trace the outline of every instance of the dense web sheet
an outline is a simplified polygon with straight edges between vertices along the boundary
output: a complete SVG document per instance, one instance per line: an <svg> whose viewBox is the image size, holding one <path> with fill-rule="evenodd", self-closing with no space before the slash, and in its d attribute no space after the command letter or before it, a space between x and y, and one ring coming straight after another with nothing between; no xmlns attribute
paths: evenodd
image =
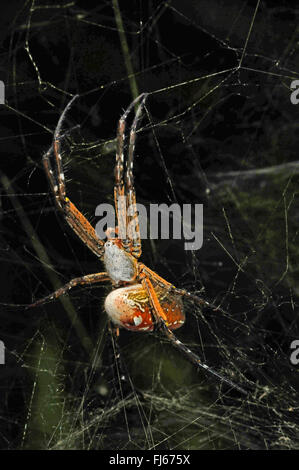
<svg viewBox="0 0 299 470"><path fill-rule="evenodd" d="M6 104L1 106L1 221L0 244L1 270L0 339L6 346L5 365L1 365L0 443L2 448L47 449L299 449L298 386L298 367L290 362L292 340L299 340L298 321L298 119L299 105L291 104L291 81L298 79L298 10L289 1L133 1L69 2L21 1L9 2L1 30L1 79L5 82ZM42 155L48 150L59 115L73 94L80 95L68 117L63 155L68 195L95 226L95 207L102 202L113 202L113 172L117 121L122 112L141 91L150 93L137 142L135 180L138 203L204 203L204 246L196 252L184 251L182 240L144 240L142 261L176 286L189 289L220 308L202 308L190 301L185 303L186 324L176 335L211 367L248 390L247 398L191 365L160 336L123 331L117 341L109 329L103 304L110 287L77 289L59 300L35 309L21 307L53 291L72 278L102 270L102 265L73 235L56 212L41 163Z"/></svg>

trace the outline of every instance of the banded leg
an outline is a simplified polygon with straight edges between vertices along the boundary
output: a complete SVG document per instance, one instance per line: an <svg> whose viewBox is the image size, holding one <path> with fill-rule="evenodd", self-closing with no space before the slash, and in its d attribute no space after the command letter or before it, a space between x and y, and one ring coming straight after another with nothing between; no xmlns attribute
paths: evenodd
<svg viewBox="0 0 299 470"><path fill-rule="evenodd" d="M195 295L184 289L176 288L175 286L164 279L155 272L143 264L139 262L138 267L140 273L145 273L148 277L156 282L160 286L165 288L169 291L177 294L183 297L189 298L201 306L205 306L213 309L221 311L222 313L226 313L221 307L207 301L202 298Z"/></svg>
<svg viewBox="0 0 299 470"><path fill-rule="evenodd" d="M58 122L54 135L53 143L49 151L44 155L43 160L44 167L55 199L56 204L60 211L62 211L67 222L77 235L88 247L93 253L99 257L102 257L104 252L104 242L98 238L94 229L88 221L70 200L66 197L65 180L62 164L60 144L62 139L61 130L66 114L77 97L79 95L75 95L65 108Z"/></svg>
<svg viewBox="0 0 299 470"><path fill-rule="evenodd" d="M222 375L215 371L206 364L201 361L199 357L180 341L167 326L167 319L160 304L155 291L152 284L150 280L145 277L142 281L143 286L146 288L150 301L152 308L153 313L158 331L162 332L169 340L173 346L181 352L190 362L203 369L207 372L215 376L219 380L236 389L247 396L247 392L241 387Z"/></svg>
<svg viewBox="0 0 299 470"><path fill-rule="evenodd" d="M152 313L154 317L154 323L159 326L161 319L165 323L163 324L168 325L167 317L163 310L161 306L154 288L151 282L148 278L145 277L141 279L142 286L144 287L148 294L152 309Z"/></svg>
<svg viewBox="0 0 299 470"><path fill-rule="evenodd" d="M144 94L138 108L130 131L129 146L125 180L127 200L127 223L128 237L131 241L131 247L130 252L137 260L141 255L142 251L141 246L140 230L138 216L136 201L136 194L134 185L133 168L137 126L140 120L143 107L148 94Z"/></svg>
<svg viewBox="0 0 299 470"><path fill-rule="evenodd" d="M27 306L27 308L36 307L45 303L53 300L65 294L72 288L78 286L89 285L101 282L111 280L106 272L101 273L96 273L83 276L79 277L73 279L63 286L50 294L39 300Z"/></svg>
<svg viewBox="0 0 299 470"><path fill-rule="evenodd" d="M126 207L125 194L123 174L124 174L124 144L125 136L126 118L129 112L129 107L120 119L118 124L116 144L116 163L114 173L115 180L114 191L114 196L115 208L117 220L117 224L120 238L125 239L126 237Z"/></svg>
<svg viewBox="0 0 299 470"><path fill-rule="evenodd" d="M49 151L44 155L43 160L44 167L50 183L53 192L55 197L55 201L59 209L62 210L66 193L65 188L65 180L62 166L62 162L60 150L60 142L62 138L61 131L63 123L65 119L67 113L76 99L77 99L78 95L75 95L66 106L59 119L56 128L54 132L53 142L51 147ZM53 160L53 164L51 164L51 157Z"/></svg>
<svg viewBox="0 0 299 470"><path fill-rule="evenodd" d="M238 385L229 379L223 376L211 368L206 364L201 361L199 357L179 340L177 338L172 332L172 331L168 329L164 321L161 318L159 326L160 331L168 338L173 346L178 350L185 355L185 356L190 362L203 369L207 372L214 376L221 381L225 383L231 387L234 388L243 394L247 395L248 392Z"/></svg>
<svg viewBox="0 0 299 470"><path fill-rule="evenodd" d="M133 243L132 239L128 231L128 218L132 218L128 215L127 211L129 204L127 192L128 188L126 187L128 179L126 175L126 183L124 179L124 168L125 164L124 157L124 145L126 124L126 120L129 114L136 103L141 100L142 101L138 108L131 130L129 148L129 159L131 158L132 163L127 162L127 169L129 164L133 168L133 157L135 137L138 120L147 94L140 94L129 106L121 117L119 121L117 133L117 146L116 155L115 178L114 196L119 236L122 240L123 247L127 252L131 252ZM136 209L136 197L135 199L131 196L132 201ZM142 252L139 247L136 252L139 257ZM133 215L137 212L133 209ZM130 150L132 154L130 158Z"/></svg>

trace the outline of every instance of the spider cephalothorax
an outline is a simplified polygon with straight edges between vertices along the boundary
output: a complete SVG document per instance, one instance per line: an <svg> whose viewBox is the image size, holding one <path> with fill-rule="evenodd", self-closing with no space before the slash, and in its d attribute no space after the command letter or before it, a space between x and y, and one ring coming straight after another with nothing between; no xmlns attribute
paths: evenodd
<svg viewBox="0 0 299 470"><path fill-rule="evenodd" d="M103 261L106 271L87 275L73 279L64 286L41 300L35 302L30 306L36 306L65 294L69 289L78 285L89 285L109 280L114 290L107 296L104 306L109 317L116 327L140 332L157 330L163 333L179 351L183 353L191 362L204 369L222 381L246 394L242 388L212 369L201 361L199 357L195 354L175 337L171 330L177 329L184 324L185 318L182 301L182 297L191 298L200 305L213 306L204 300L182 289L178 289L149 268L138 261L141 254L141 239L139 229L135 190L133 180L133 160L137 126L147 95L143 94L135 99L120 118L117 133L117 142L115 174L114 199L117 218L117 227L108 229L106 233L108 240L105 242L99 238L90 223L66 196L64 175L61 156L61 144L63 137L61 130L66 114L77 96L72 99L64 110L58 122L54 135L53 144L43 159L44 166L57 207L71 228L94 254ZM130 130L127 157L126 162L124 156L126 119L131 110L138 105L137 110ZM124 239L119 234L123 229L127 235Z"/></svg>
<svg viewBox="0 0 299 470"><path fill-rule="evenodd" d="M104 255L103 259L106 270L110 278L115 285L118 285L124 282L131 282L135 281L137 274L137 263L136 259L131 255L125 251L115 242L108 240L104 246Z"/></svg>

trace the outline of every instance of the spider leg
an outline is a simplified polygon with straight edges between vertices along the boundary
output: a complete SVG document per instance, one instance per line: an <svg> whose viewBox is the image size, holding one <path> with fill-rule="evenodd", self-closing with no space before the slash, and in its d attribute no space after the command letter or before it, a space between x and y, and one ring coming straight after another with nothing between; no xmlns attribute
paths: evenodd
<svg viewBox="0 0 299 470"><path fill-rule="evenodd" d="M164 321L165 320L160 319L160 322L158 326L159 330L168 338L173 346L185 355L185 356L190 362L203 369L207 372L213 375L221 381L234 388L243 394L248 395L248 392L238 385L229 379L225 377L211 368L206 364L202 362L198 356L180 341L177 338L173 333L167 326Z"/></svg>
<svg viewBox="0 0 299 470"><path fill-rule="evenodd" d="M204 305L214 310L218 310L222 312L222 313L226 313L221 307L209 302L202 298L184 289L176 288L175 286L164 279L155 272L140 262L138 265L139 272L145 273L149 278L154 280L160 286L166 288L170 292L172 292L184 297L191 299L197 303L202 306Z"/></svg>
<svg viewBox="0 0 299 470"><path fill-rule="evenodd" d="M155 321L157 329L163 333L170 341L173 346L185 355L188 360L197 366L203 369L207 372L213 375L223 382L236 389L240 392L247 395L247 392L241 387L222 375L215 371L206 364L201 361L199 357L180 341L177 338L170 330L167 325L167 319L160 304L157 296L153 286L150 280L145 276L141 281L143 285L146 289L150 300Z"/></svg>
<svg viewBox="0 0 299 470"><path fill-rule="evenodd" d="M67 112L77 97L79 95L75 95L65 108L59 120L56 128L54 134L53 144L47 153L43 156L43 162L46 174L48 178L55 200L57 206L63 213L66 220L69 225L77 235L88 247L93 253L99 257L103 257L104 247L104 242L98 238L94 229L88 221L70 200L66 197L65 180L64 174L62 166L61 151L60 149L63 136L61 136L61 128Z"/></svg>
<svg viewBox="0 0 299 470"><path fill-rule="evenodd" d="M65 192L64 174L62 166L62 161L60 151L60 142L63 138L65 136L61 134L62 125L65 119L67 113L76 99L79 97L76 94L70 101L65 108L62 113L58 121L56 128L54 132L53 141L52 145L48 152L44 155L43 159L43 163L46 170L49 181L53 192L55 196L55 200L57 205L59 209L63 209L63 204L66 193ZM53 164L51 164L50 156L54 156Z"/></svg>
<svg viewBox="0 0 299 470"><path fill-rule="evenodd" d="M138 270L140 274L143 274L144 273L147 277L156 281L160 286L165 288L168 289L174 288L175 290L175 287L170 283L157 274L156 272L152 270L142 263L138 263Z"/></svg>
<svg viewBox="0 0 299 470"><path fill-rule="evenodd" d="M141 246L140 228L139 226L138 213L136 203L136 194L134 185L133 168L137 126L140 119L143 106L148 94L144 94L137 110L130 132L129 146L127 164L125 178L126 187L127 205L128 210L127 215L127 223L128 237L131 241L132 245L129 252L137 259L141 256L142 251Z"/></svg>
<svg viewBox="0 0 299 470"><path fill-rule="evenodd" d="M116 156L116 163L114 173L115 179L114 192L114 196L115 208L117 220L117 224L121 233L121 238L126 236L123 232L126 227L126 203L124 197L124 182L123 178L124 168L124 142L125 136L126 116L126 112L120 119L118 125L117 133Z"/></svg>
<svg viewBox="0 0 299 470"><path fill-rule="evenodd" d="M164 323L167 327L168 324L167 317L163 310L161 306L154 288L150 280L144 274L144 277L140 279L143 286L147 292L150 300L151 305L155 323L158 325L162 319Z"/></svg>
<svg viewBox="0 0 299 470"><path fill-rule="evenodd" d="M117 221L119 232L119 238L121 238L123 247L127 252L131 252L133 245L133 250L132 254L136 257L140 256L141 252L141 248L139 231L138 220L135 232L137 235L136 241L132 241L131 233L127 233L129 220L137 218L136 199L133 183L132 173L134 148L136 137L136 131L138 120L140 116L143 105L147 95L144 93L137 97L126 110L121 117L118 124L117 137L116 162L115 171L115 177L114 196ZM141 100L141 102L138 108L131 128L129 148L129 160L127 164L127 168L132 167L130 172L126 174L126 182L124 179L124 146L126 122L128 115L136 103ZM129 217L127 210L129 207L132 203L132 213ZM129 196L126 195L129 190Z"/></svg>
<svg viewBox="0 0 299 470"><path fill-rule="evenodd" d="M110 279L106 271L101 273L96 273L83 276L79 277L73 279L63 286L50 294L39 300L27 306L27 308L36 307L43 304L55 299L65 294L72 288L79 285L88 285L96 283L105 281Z"/></svg>

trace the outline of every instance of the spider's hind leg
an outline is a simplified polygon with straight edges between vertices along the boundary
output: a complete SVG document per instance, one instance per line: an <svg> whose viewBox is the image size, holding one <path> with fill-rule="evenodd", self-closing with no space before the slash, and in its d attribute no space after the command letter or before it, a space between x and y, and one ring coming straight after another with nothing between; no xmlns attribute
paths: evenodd
<svg viewBox="0 0 299 470"><path fill-rule="evenodd" d="M215 376L219 380L236 389L240 392L247 395L247 392L241 387L219 373L215 371L206 364L201 361L199 357L179 340L178 339L169 328L166 316L163 311L160 304L154 289L151 283L151 281L146 278L142 281L147 290L153 311L154 316L156 321L156 329L169 339L172 345L182 353L187 359L198 367L202 368L207 372Z"/></svg>
<svg viewBox="0 0 299 470"><path fill-rule="evenodd" d="M178 288L164 279L155 272L143 264L139 262L139 272L144 273L148 276L147 277L153 280L160 286L164 288L170 292L189 299L192 300L201 306L206 306L211 308L215 310L223 311L220 306L217 306L194 294L184 289Z"/></svg>
<svg viewBox="0 0 299 470"><path fill-rule="evenodd" d="M176 337L170 329L168 322L169 321L168 317L163 310L161 306L155 290L150 279L152 279L156 281L158 285L163 286L170 292L175 292L180 295L186 295L190 293L181 289L177 289L154 272L145 266L139 263L140 272L139 277L148 294L152 309L152 311L156 325L156 329L169 339L172 345L177 349L184 354L187 359L198 367L202 368L219 379L221 381L236 389L245 395L247 392L241 387L217 372L201 361L199 357L179 340ZM203 299L197 298L202 303L206 303ZM207 303L210 307L212 305Z"/></svg>
<svg viewBox="0 0 299 470"><path fill-rule="evenodd" d="M237 390L243 394L247 395L249 393L240 386L211 368L206 364L201 361L199 357L184 344L174 335L172 331L169 330L163 320L160 320L159 326L159 330L168 338L173 346L182 353L190 362L203 369L207 372L215 377L222 382Z"/></svg>

